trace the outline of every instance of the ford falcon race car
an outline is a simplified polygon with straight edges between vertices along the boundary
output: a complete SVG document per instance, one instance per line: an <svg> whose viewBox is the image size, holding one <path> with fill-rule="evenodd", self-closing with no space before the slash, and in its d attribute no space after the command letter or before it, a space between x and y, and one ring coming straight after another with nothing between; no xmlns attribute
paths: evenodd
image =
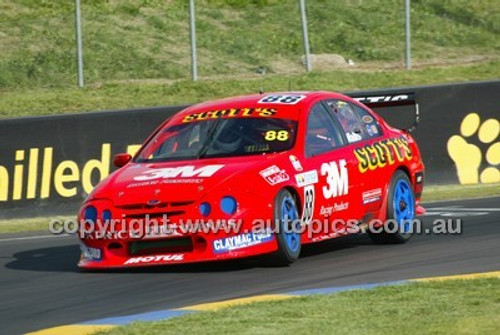
<svg viewBox="0 0 500 335"><path fill-rule="evenodd" d="M423 185L424 166L416 143L409 131L393 128L368 107L408 104L414 105L418 121L418 107L412 93L406 94L352 98L342 94L326 92L294 92L250 95L209 102L191 106L169 118L148 138L134 157L122 153L114 157L114 164L119 168L99 184L88 197L79 210L80 236L82 254L78 266L85 268L102 268L158 265L221 260L261 255L280 265L290 264L298 259L303 245L362 231L367 232L376 243L404 243L412 236L412 219L425 210L419 206Z"/></svg>

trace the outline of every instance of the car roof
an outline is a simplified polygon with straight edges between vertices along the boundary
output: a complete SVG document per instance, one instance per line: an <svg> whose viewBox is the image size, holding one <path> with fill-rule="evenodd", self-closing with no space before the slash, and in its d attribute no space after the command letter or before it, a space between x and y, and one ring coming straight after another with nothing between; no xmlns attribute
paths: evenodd
<svg viewBox="0 0 500 335"><path fill-rule="evenodd" d="M229 109L258 108L273 108L278 110L276 117L298 120L304 106L308 106L311 101L320 98L346 98L346 96L338 93L323 91L293 91L291 92L272 92L259 94L245 95L232 97L209 101L193 105L183 110L174 117L178 122L187 115ZM266 97L273 95L299 95L304 96L301 100L294 104L280 103L264 103L259 101Z"/></svg>

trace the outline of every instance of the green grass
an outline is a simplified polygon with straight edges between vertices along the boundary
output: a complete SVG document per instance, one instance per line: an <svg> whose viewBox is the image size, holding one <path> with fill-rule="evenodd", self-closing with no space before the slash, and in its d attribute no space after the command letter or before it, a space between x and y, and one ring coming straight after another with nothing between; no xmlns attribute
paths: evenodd
<svg viewBox="0 0 500 335"><path fill-rule="evenodd" d="M10 219L0 220L0 233L11 233L33 231L44 231L49 234L49 224L52 219L57 219L64 220L71 219L74 217L64 216L55 216L53 217L40 217L30 218Z"/></svg>
<svg viewBox="0 0 500 335"><path fill-rule="evenodd" d="M423 194L423 202L429 202L443 200L486 197L493 196L500 196L500 184L480 184L476 185L469 185L465 186L459 185L451 185L425 186ZM54 217L36 217L38 218L16 219L8 219L0 220L0 233L10 233L28 231L48 231L48 227L50 220ZM68 219L74 217L64 217L63 215L62 219Z"/></svg>
<svg viewBox="0 0 500 335"><path fill-rule="evenodd" d="M122 334L260 334L422 334L500 334L500 278L487 279L460 280L382 287L367 291L359 290L327 295L309 296L287 300L267 302L261 302L224 309L213 312L203 312L154 323L135 323L129 326L116 328L99 334L115 335Z"/></svg>
<svg viewBox="0 0 500 335"><path fill-rule="evenodd" d="M306 74L280 75L273 74L262 77L252 76L245 77L204 80L196 82L185 80L170 82L110 83L90 86L84 89L73 87L33 88L21 88L0 92L0 117L11 117L67 113L113 109L193 103L211 99L256 92L262 87L267 91L295 89L293 90L324 90L341 91L387 87L417 85L500 78L500 60L479 64L420 69L409 72L402 70L380 71L344 71L314 72Z"/></svg>
<svg viewBox="0 0 500 335"><path fill-rule="evenodd" d="M493 184L460 185L433 185L425 186L422 198L422 202L427 202L448 200L489 197L496 196L500 196L500 184L497 183Z"/></svg>
<svg viewBox="0 0 500 335"><path fill-rule="evenodd" d="M187 1L175 0L87 0L82 2L82 10L85 80L90 84L95 84L134 79L189 79L190 73L188 12ZM199 72L202 77L221 75L235 76L254 74L258 68L265 68L268 73L295 73L304 71L300 58L303 53L299 8L297 0L201 0L196 2ZM0 7L0 94L21 88L62 88L76 85L74 10L72 1L2 0ZM315 0L307 2L311 52L317 54L339 54L358 63L367 62L385 62L402 65L404 56L403 0ZM412 4L413 56L416 63L432 61L460 61L478 56L497 59L500 48L500 1L480 0L472 2L465 0L414 0ZM189 96L181 102L199 101L205 96ZM161 99L145 100L151 104L163 103ZM325 70L326 64L316 64L316 69ZM52 95L62 93L56 89Z"/></svg>

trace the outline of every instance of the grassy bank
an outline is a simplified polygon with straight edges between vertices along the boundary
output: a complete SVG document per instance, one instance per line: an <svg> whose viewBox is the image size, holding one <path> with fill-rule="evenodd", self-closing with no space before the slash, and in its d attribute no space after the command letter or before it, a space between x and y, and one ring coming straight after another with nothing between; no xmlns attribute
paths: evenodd
<svg viewBox="0 0 500 335"><path fill-rule="evenodd" d="M261 302L224 309L218 311L197 313L160 322L148 323L135 323L129 326L121 327L99 334L105 335L160 334L180 334L184 333L211 334L360 334L494 334L500 333L500 296L491 292L500 292L500 278L444 281L385 287L364 291L359 290L339 293L332 295L318 295L271 302Z"/></svg>
<svg viewBox="0 0 500 335"><path fill-rule="evenodd" d="M88 83L135 79L187 79L190 73L188 12L187 1L171 0L118 0L102 1L82 1L82 14L85 78ZM301 24L298 2L294 0L201 0L196 2L197 36L200 76L249 74L261 70L273 73L289 73L303 70L300 58L303 53ZM30 0L5 0L0 3L0 89L24 87L62 87L76 84L74 16L74 3ZM404 55L404 2L397 0L343 0L339 1L317 0L307 2L307 10L311 49L313 54L338 54L357 63L375 61L402 63ZM489 0L468 1L464 0L421 0L411 2L413 55L415 62L433 60L463 60L470 57L496 55L500 49L500 3ZM316 62L315 67L321 69L330 67L329 62Z"/></svg>
<svg viewBox="0 0 500 335"><path fill-rule="evenodd" d="M172 82L162 81L99 84L82 89L71 87L61 87L32 89L22 88L1 92L0 105L0 117L9 117L28 116L138 107L182 104L198 102L211 99L256 92L263 87L266 91L287 90L321 90L342 91L390 87L492 79L500 78L500 61L485 62L487 63L416 69L410 72L402 70L372 71L344 70L325 72L314 72L306 74L253 76L234 79L209 79L196 82L185 80Z"/></svg>

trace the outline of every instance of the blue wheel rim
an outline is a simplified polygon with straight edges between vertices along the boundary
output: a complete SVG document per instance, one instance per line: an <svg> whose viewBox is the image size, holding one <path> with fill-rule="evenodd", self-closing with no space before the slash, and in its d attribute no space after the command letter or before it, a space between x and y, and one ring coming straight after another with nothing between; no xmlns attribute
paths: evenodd
<svg viewBox="0 0 500 335"><path fill-rule="evenodd" d="M298 212L295 203L291 197L285 197L282 202L281 207L281 219L282 229L285 241L287 248L292 252L297 252L300 246L300 236L297 227L292 226L299 224L298 219Z"/></svg>
<svg viewBox="0 0 500 335"><path fill-rule="evenodd" d="M414 218L415 214L415 202L413 193L410 184L406 180L402 179L396 183L394 191L393 200L394 218L397 222L401 233L408 233L411 229L411 222Z"/></svg>

